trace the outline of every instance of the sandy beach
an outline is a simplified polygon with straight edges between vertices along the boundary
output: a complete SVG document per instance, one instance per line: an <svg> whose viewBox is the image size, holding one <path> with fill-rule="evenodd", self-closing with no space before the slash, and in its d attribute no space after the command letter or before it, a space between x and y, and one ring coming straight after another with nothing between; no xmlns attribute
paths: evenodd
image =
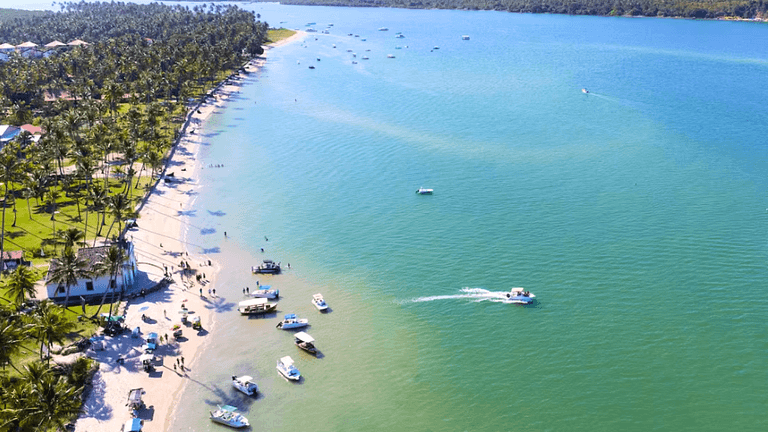
<svg viewBox="0 0 768 432"><path fill-rule="evenodd" d="M140 328L140 337L128 333L115 337L102 336L86 355L101 362L75 428L79 431L118 431L133 413L126 405L129 390L143 387L145 408L138 411L138 417L144 420L144 432L167 431L177 396L187 381L195 379L195 365L216 322L214 310L221 299L215 295L216 275L222 267L200 247L183 241L189 229L201 229L190 224L187 216L194 210L195 198L201 186L198 173L206 167L197 157L203 137L197 132L213 111L226 105L228 99L239 91L241 76L234 76L217 87L210 97L191 111L179 142L171 152L163 175L170 181L160 180L139 208L138 226L128 231L126 237L134 242L138 264L140 288L153 288L169 274L173 279L166 287L131 300L120 314L124 314L127 329ZM154 355L154 372L143 372L140 357L143 353L144 338L153 331L162 338ZM254 72L265 63L269 49L304 38L305 32L298 32L291 37L266 47L264 55L249 62L245 71ZM187 311L190 320L198 315L203 329L195 331L190 325L181 323L183 308ZM180 338L174 340L172 327L180 324L183 332ZM184 275L181 269L182 261L191 269Z"/></svg>

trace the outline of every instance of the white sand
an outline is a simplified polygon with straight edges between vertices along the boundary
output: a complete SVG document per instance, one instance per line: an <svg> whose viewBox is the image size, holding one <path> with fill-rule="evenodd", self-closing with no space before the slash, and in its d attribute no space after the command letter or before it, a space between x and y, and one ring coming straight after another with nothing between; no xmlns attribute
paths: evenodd
<svg viewBox="0 0 768 432"><path fill-rule="evenodd" d="M130 333L113 338L104 337L106 350L100 351L89 350L89 355L102 363L93 380L93 387L85 402L82 413L76 424L76 431L118 431L132 415L126 404L129 390L142 387L146 392L143 399L146 407L137 413L144 421L144 431L151 432L168 430L175 401L189 379L194 379L196 363L202 353L202 347L215 323L214 314L215 305L219 299L208 294L208 289L215 286L215 277L221 267L212 258L194 253L198 249L182 242L187 222L183 212L192 210L194 193L200 187L197 174L201 164L196 160L202 137L194 132L214 110L225 105L228 98L239 90L239 80L233 79L220 86L215 93L215 97L192 112L186 131L171 155L166 173L173 172L175 180L171 183L159 182L140 210L139 227L128 232L125 237L134 240L142 286L152 287L162 280L165 267L173 273L174 282L168 287L130 301L125 311L125 322L129 329L140 327L142 337L132 338ZM155 372L148 374L143 371L139 358L143 353L144 336L154 331L164 338L167 334L171 341L161 343L156 351ZM173 340L171 327L175 324L180 324L182 304L186 305L191 314L200 315L203 330L199 332L182 324L183 336L179 341ZM190 262L191 269L205 275L208 279L199 285L193 277L182 278L179 265L182 260ZM252 73L266 62L265 55L250 62L246 69ZM304 37L305 32L298 32L294 36L271 45L276 47ZM177 362L184 358L184 373ZM117 362L118 357L125 360L122 364ZM147 315L147 321L142 321L142 315Z"/></svg>

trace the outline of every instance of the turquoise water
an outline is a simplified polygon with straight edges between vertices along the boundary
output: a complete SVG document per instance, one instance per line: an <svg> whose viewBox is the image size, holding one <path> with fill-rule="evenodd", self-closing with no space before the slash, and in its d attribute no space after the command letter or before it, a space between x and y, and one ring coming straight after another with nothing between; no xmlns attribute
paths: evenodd
<svg viewBox="0 0 768 432"><path fill-rule="evenodd" d="M766 430L766 390L766 243L768 163L764 127L768 122L768 27L750 23L528 15L488 12L321 8L250 4L272 25L335 24L330 35L317 34L271 51L265 69L249 76L239 96L209 120L201 163L226 165L224 169L205 169L188 240L204 247L225 266L216 289L226 298L216 305L218 323L179 403L172 430L220 430L205 414L218 403L238 405L257 430L469 430L473 431ZM292 263L286 274L258 279L282 290L279 311L307 317L323 357L316 359L296 350L289 333L273 329L278 317L246 320L234 311L244 286L257 283L248 268L264 257ZM494 301L494 296L518 285L534 292L538 301L526 308ZM263 393L250 400L229 387L231 374L253 374ZM275 360L291 354L305 378L299 385L286 382L275 372ZM309 302L313 293L323 292L333 311L320 316ZM433 197L414 194L419 186L436 189Z"/></svg>

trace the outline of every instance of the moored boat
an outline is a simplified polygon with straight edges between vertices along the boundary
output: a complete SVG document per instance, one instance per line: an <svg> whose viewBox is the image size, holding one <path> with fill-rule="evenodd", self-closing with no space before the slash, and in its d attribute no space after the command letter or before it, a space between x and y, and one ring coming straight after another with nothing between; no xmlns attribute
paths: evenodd
<svg viewBox="0 0 768 432"><path fill-rule="evenodd" d="M585 88L583 88L582 91L584 94L588 94L590 92Z"/></svg>
<svg viewBox="0 0 768 432"><path fill-rule="evenodd" d="M318 352L314 344L315 339L307 333L303 332L295 333L295 338L294 342L296 346L314 355Z"/></svg>
<svg viewBox="0 0 768 432"><path fill-rule="evenodd" d="M525 291L524 288L512 288L509 293L506 294L506 302L510 303L519 304L529 304L533 302L534 294L530 293L530 291Z"/></svg>
<svg viewBox="0 0 768 432"><path fill-rule="evenodd" d="M462 35L462 40L470 40L470 36L466 35Z"/></svg>
<svg viewBox="0 0 768 432"><path fill-rule="evenodd" d="M252 266L252 273L273 274L277 274L281 272L280 262L275 263L273 260L265 259L261 265L257 266ZM314 69L314 66L310 66L309 69Z"/></svg>
<svg viewBox="0 0 768 432"><path fill-rule="evenodd" d="M235 428L242 428L250 425L248 420L241 414L234 412L238 409L229 405L219 406L219 408L215 411L210 412L210 419L215 422L220 423Z"/></svg>
<svg viewBox="0 0 768 432"><path fill-rule="evenodd" d="M392 58L392 59L396 57L392 54L388 54L387 57L388 58Z"/></svg>
<svg viewBox="0 0 768 432"><path fill-rule="evenodd" d="M279 297L279 289L272 289L270 285L263 285L259 289L252 291L249 295L256 298L263 298L274 299Z"/></svg>
<svg viewBox="0 0 768 432"><path fill-rule="evenodd" d="M296 314L286 314L283 321L279 322L276 327L276 328L285 330L289 329L305 327L308 325L308 319L301 319L297 318Z"/></svg>
<svg viewBox="0 0 768 432"><path fill-rule="evenodd" d="M322 294L318 293L318 294L313 295L312 303L320 312L325 311L329 308L323 297Z"/></svg>
<svg viewBox="0 0 768 432"><path fill-rule="evenodd" d="M286 378L290 380L298 381L301 377L299 370L294 366L294 362L290 356L286 356L277 361L277 367L278 372Z"/></svg>
<svg viewBox="0 0 768 432"><path fill-rule="evenodd" d="M233 387L249 396L251 396L258 392L258 387L251 376L243 376L239 377L235 376L232 376L232 383Z"/></svg>
<svg viewBox="0 0 768 432"><path fill-rule="evenodd" d="M380 28L379 27L378 31L388 31L388 28L384 27Z"/></svg>
<svg viewBox="0 0 768 432"><path fill-rule="evenodd" d="M431 194L429 195L433 194L434 190L432 189L430 189L421 187L415 192L418 194L424 195Z"/></svg>
<svg viewBox="0 0 768 432"><path fill-rule="evenodd" d="M277 304L271 303L267 303L267 298L257 298L240 302L237 310L243 315L252 315L268 313L276 311Z"/></svg>

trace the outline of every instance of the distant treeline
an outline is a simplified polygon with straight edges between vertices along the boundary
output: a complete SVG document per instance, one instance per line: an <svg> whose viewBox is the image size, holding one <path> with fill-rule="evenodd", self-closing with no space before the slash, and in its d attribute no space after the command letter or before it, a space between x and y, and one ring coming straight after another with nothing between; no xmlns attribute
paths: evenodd
<svg viewBox="0 0 768 432"><path fill-rule="evenodd" d="M25 10L13 9L0 8L0 23L18 18L23 18L36 15L44 14L46 12L40 11L29 11Z"/></svg>
<svg viewBox="0 0 768 432"><path fill-rule="evenodd" d="M383 7L429 9L447 9L492 10L525 13L541 13L612 16L649 16L709 19L728 17L735 17L745 19L768 18L768 0L702 0L698 1L682 0L280 0L283 4L362 7Z"/></svg>

